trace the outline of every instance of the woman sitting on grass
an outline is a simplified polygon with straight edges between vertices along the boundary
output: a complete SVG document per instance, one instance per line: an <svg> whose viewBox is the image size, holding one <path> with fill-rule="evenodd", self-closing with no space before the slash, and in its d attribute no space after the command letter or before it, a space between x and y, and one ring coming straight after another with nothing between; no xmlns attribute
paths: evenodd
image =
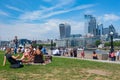
<svg viewBox="0 0 120 80"><path fill-rule="evenodd" d="M92 55L93 59L98 59L98 57L95 51L94 50Z"/></svg>
<svg viewBox="0 0 120 80"><path fill-rule="evenodd" d="M42 48L42 46L38 46L34 54L34 58L33 63L39 63L44 64L43 54L41 50Z"/></svg>
<svg viewBox="0 0 120 80"><path fill-rule="evenodd" d="M29 54L29 56L25 57L24 53L21 59L23 63L34 64L40 64L38 63L43 64L47 64L51 62L52 60L52 56L47 56L46 54L45 59L44 61L44 59L42 51L41 52L42 46L38 46L36 50L33 50L32 44L29 49L30 49Z"/></svg>
<svg viewBox="0 0 120 80"><path fill-rule="evenodd" d="M30 63L34 61L34 54L35 50L33 50L33 46L31 44L30 47L26 47L25 51L24 52L22 57L21 58L22 62L25 63Z"/></svg>
<svg viewBox="0 0 120 80"><path fill-rule="evenodd" d="M22 61L27 60L25 59L29 60L30 58L30 51L29 47L26 47L24 51L23 56L21 58Z"/></svg>
<svg viewBox="0 0 120 80"><path fill-rule="evenodd" d="M23 67L22 62L21 60L16 60L21 56L17 55L19 56L15 56L11 55L11 48L7 48L6 51L4 58L3 65L4 67L6 63L6 58L8 60L11 65L10 67L13 68L18 68Z"/></svg>
<svg viewBox="0 0 120 80"><path fill-rule="evenodd" d="M52 59L52 56L48 55L45 55L45 61L44 59L42 51L41 52L42 46L38 46L35 52L34 53L33 63L36 64L40 63L41 64L46 64L51 63Z"/></svg>

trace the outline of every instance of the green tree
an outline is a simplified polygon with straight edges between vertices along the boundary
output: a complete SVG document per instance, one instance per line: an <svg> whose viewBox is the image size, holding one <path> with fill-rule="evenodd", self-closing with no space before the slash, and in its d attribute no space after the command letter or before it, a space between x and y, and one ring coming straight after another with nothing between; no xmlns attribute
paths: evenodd
<svg viewBox="0 0 120 80"><path fill-rule="evenodd" d="M96 40L95 45L98 47L99 44L100 46L101 42L100 40Z"/></svg>

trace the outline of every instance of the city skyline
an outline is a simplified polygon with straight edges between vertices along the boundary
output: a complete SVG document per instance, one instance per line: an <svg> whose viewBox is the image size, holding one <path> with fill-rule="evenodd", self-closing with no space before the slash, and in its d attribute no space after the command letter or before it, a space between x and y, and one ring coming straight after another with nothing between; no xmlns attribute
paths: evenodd
<svg viewBox="0 0 120 80"><path fill-rule="evenodd" d="M120 23L120 11L119 7L120 1L110 0L67 0L66 1L62 0L33 0L35 1L31 0L1 0L0 3L1 4L0 9L0 40L11 40L15 37L13 36L18 36L18 38L26 38L31 40L35 39L39 40L46 39L52 39L59 38L60 34L59 33L59 24L63 23L67 23L70 24L71 28L71 34L83 34L85 21L84 19L84 15L86 14L93 15L95 18L96 16L97 23L102 23L104 28L108 27L109 25L113 24L113 25L119 34L120 30L119 29Z"/></svg>

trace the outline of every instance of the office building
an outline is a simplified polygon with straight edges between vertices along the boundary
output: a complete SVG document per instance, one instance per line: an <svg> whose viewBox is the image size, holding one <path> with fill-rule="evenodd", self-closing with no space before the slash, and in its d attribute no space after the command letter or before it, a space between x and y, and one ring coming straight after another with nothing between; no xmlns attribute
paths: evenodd
<svg viewBox="0 0 120 80"><path fill-rule="evenodd" d="M103 24L97 24L96 35L98 36L102 36L103 34Z"/></svg>
<svg viewBox="0 0 120 80"><path fill-rule="evenodd" d="M111 24L109 27L109 33L112 32L113 32L113 36L114 38L118 38L118 34L115 29L113 25Z"/></svg>
<svg viewBox="0 0 120 80"><path fill-rule="evenodd" d="M108 35L109 33L109 28L103 28L103 35Z"/></svg>
<svg viewBox="0 0 120 80"><path fill-rule="evenodd" d="M96 36L96 18L91 15L86 15L84 16L85 18L85 27L84 31L85 29L85 34L83 35L88 35L89 34L93 36Z"/></svg>
<svg viewBox="0 0 120 80"><path fill-rule="evenodd" d="M60 37L60 39L67 38L69 38L71 34L71 26L69 24L65 23L66 24L59 24Z"/></svg>

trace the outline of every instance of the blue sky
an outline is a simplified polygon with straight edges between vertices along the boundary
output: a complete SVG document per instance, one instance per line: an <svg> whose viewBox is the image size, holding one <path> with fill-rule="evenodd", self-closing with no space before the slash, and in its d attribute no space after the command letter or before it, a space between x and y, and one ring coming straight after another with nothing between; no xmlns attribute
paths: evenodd
<svg viewBox="0 0 120 80"><path fill-rule="evenodd" d="M50 39L59 38L59 24L62 23L67 23L71 25L72 33L73 34L83 34L84 32L84 14L90 14L97 18L97 23L103 23L104 27L108 27L111 24L113 24L118 32L120 32L119 28L120 24L120 1L118 0L0 0L0 39L3 40L12 40L17 34L18 38L25 38L33 40L34 39L38 39L36 40L43 39Z"/></svg>

